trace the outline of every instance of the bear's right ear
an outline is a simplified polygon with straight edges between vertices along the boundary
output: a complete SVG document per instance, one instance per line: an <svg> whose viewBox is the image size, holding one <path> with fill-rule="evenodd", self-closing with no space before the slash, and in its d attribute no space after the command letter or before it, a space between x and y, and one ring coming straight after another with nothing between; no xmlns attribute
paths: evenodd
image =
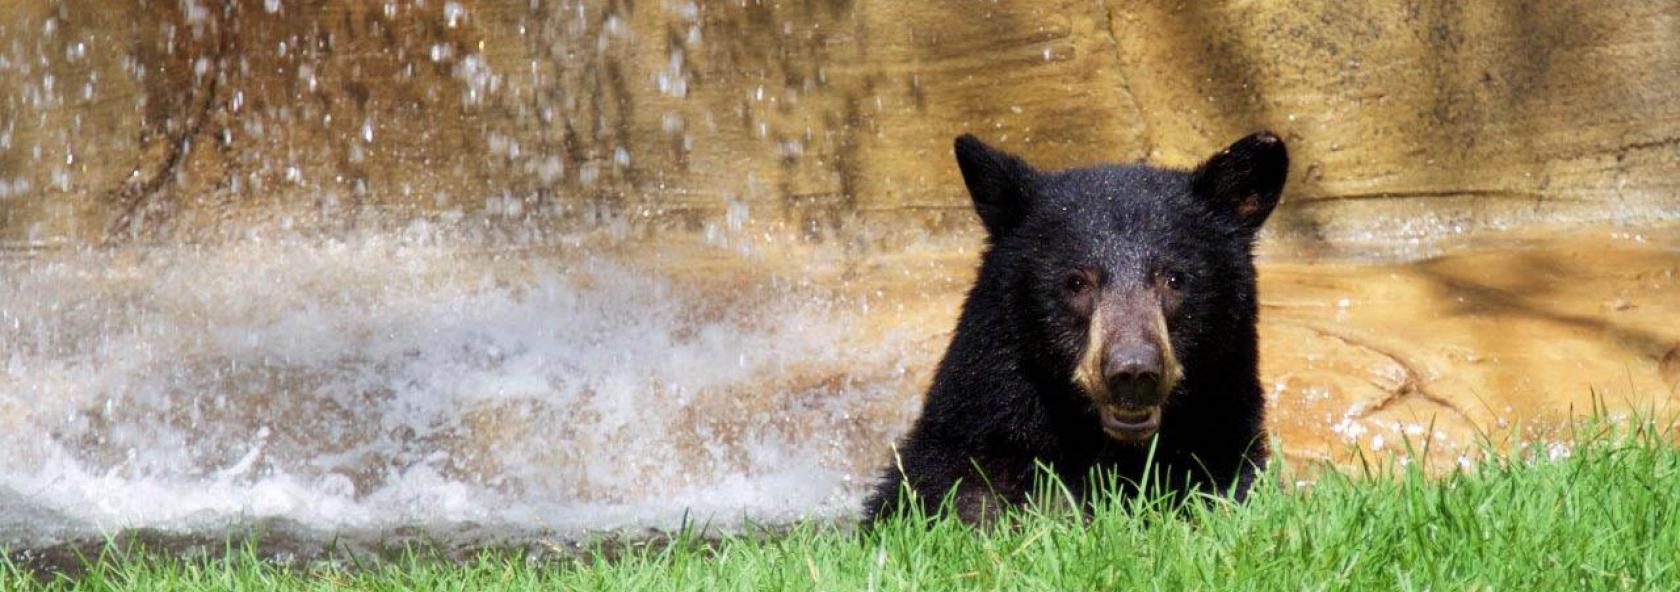
<svg viewBox="0 0 1680 592"><path fill-rule="evenodd" d="M997 236L1015 225L1025 213L1026 199L1024 184L1032 171L1030 166L1019 158L989 146L970 134L963 134L955 139L954 148L957 162L976 209L989 235Z"/></svg>

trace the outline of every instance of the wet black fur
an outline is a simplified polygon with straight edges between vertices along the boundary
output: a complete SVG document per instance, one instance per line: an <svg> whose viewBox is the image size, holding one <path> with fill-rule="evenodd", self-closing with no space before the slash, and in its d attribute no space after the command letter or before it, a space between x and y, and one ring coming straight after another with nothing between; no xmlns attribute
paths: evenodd
<svg viewBox="0 0 1680 592"><path fill-rule="evenodd" d="M1084 323L1066 309L1058 293L1070 268L1088 265L1103 270L1108 282L1142 282L1151 269L1172 268L1183 275L1182 303L1168 319L1170 339L1185 374L1165 405L1153 461L1165 486L1177 491L1200 490L1242 496L1267 459L1263 395L1257 372L1257 304L1252 249L1255 233L1278 200L1288 165L1282 141L1266 132L1243 139L1193 171L1170 170L1141 164L1107 165L1061 171L1040 171L965 134L954 143L958 161L989 236L976 282L966 298L952 341L926 396L922 414L896 448L896 457L863 510L866 522L900 511L901 489L907 481L930 516L957 483L956 509L965 519L978 520L998 503L1021 504L1035 490L1036 463L1047 464L1075 496L1086 496L1092 469L1107 470L1135 483L1143 478L1149 446L1111 441L1100 428L1094 408L1070 379L1085 337Z"/></svg>

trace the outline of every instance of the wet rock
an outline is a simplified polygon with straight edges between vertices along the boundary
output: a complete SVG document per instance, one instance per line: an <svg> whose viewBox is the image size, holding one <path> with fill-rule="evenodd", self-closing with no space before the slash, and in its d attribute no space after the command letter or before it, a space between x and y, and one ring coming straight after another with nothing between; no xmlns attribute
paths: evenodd
<svg viewBox="0 0 1680 592"><path fill-rule="evenodd" d="M949 156L949 137L966 130L1051 166L1143 158L1181 166L1247 132L1270 127L1287 135L1297 166L1272 231L1274 238L1336 250L1352 238L1423 239L1543 221L1649 221L1674 218L1680 148L1680 89L1670 79L1679 49L1667 41L1677 18L1669 4L1641 2L1374 6L1307 3L1171 4L1132 1L955 3L419 2L212 3L137 6L93 2L11 3L0 41L0 244L37 246L173 237L233 237L255 227L336 233L401 226L415 219L454 223L464 215L565 227L625 223L659 232L724 227L796 241L890 246L919 233L973 229Z"/></svg>

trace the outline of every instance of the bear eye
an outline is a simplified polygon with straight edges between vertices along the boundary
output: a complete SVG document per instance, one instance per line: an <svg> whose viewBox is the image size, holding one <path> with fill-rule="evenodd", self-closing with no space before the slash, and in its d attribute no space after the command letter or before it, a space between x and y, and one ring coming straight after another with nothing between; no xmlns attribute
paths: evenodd
<svg viewBox="0 0 1680 592"><path fill-rule="evenodd" d="M1184 280L1183 276L1180 272L1169 270L1163 273L1163 281L1167 288L1176 291L1182 288Z"/></svg>
<svg viewBox="0 0 1680 592"><path fill-rule="evenodd" d="M1083 272L1072 272L1063 281L1063 287L1069 294L1078 295L1088 290L1091 286L1090 281Z"/></svg>

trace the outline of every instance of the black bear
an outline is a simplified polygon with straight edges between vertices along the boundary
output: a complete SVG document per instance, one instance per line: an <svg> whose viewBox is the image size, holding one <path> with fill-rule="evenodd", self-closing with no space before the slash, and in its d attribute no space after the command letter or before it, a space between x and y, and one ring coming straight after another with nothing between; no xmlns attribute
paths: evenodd
<svg viewBox="0 0 1680 592"><path fill-rule="evenodd" d="M1264 131L1243 138L1188 172L1133 163L1044 172L967 134L955 139L956 160L988 237L976 282L966 297L951 343L928 390L922 413L896 449L894 462L863 509L866 522L893 514L910 498L931 515L949 494L961 519L979 523L1003 506L1025 503L1046 467L1077 497L1089 496L1091 475L1106 472L1123 484L1155 483L1181 493L1196 490L1242 497L1267 460L1263 394L1257 374L1257 302L1252 247L1257 232L1279 200L1289 165L1285 145L1278 136ZM901 494L906 483L915 496Z"/></svg>

